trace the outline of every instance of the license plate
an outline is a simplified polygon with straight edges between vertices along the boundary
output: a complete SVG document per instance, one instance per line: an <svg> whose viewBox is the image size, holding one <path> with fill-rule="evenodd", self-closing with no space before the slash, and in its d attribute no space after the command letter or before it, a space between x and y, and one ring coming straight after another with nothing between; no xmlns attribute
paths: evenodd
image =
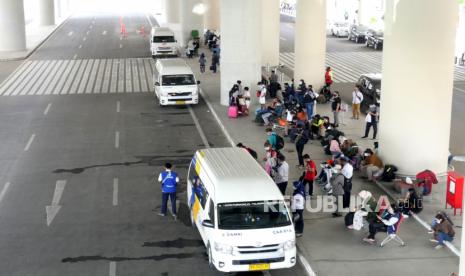
<svg viewBox="0 0 465 276"><path fill-rule="evenodd" d="M269 270L270 268L270 264L250 264L249 267L249 271L258 271Z"/></svg>
<svg viewBox="0 0 465 276"><path fill-rule="evenodd" d="M177 106L178 105L182 105L185 104L185 101L176 101Z"/></svg>

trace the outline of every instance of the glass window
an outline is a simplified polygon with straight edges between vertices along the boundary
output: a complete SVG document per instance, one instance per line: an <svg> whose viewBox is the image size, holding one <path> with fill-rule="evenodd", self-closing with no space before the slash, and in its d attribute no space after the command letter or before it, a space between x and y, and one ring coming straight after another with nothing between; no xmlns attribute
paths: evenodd
<svg viewBox="0 0 465 276"><path fill-rule="evenodd" d="M194 85L195 83L194 76L185 74L186 75L166 75L162 76L162 85L172 86L181 85Z"/></svg>
<svg viewBox="0 0 465 276"><path fill-rule="evenodd" d="M175 42L175 40L173 36L154 36L153 38L153 42L156 43L166 43Z"/></svg>
<svg viewBox="0 0 465 276"><path fill-rule="evenodd" d="M215 223L215 213L214 202L211 200L210 199L209 206L209 210L208 215L209 213L209 218L214 225Z"/></svg>
<svg viewBox="0 0 465 276"><path fill-rule="evenodd" d="M280 227L291 225L291 221L288 214L284 201L259 201L257 202L227 203L218 205L218 227L221 229L232 229L236 230L241 229L254 229Z"/></svg>

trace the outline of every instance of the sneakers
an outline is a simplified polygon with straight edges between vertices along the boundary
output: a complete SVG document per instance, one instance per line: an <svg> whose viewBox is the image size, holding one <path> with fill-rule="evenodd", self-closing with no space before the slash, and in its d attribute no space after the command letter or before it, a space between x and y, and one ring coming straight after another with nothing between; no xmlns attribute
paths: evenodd
<svg viewBox="0 0 465 276"><path fill-rule="evenodd" d="M428 234L434 234L434 230L430 230L429 229Z"/></svg>
<svg viewBox="0 0 465 276"><path fill-rule="evenodd" d="M363 136L360 138L364 139L368 137L367 136Z"/></svg>
<svg viewBox="0 0 465 276"><path fill-rule="evenodd" d="M438 244L440 245L436 245L434 248L437 250L441 249L445 246Z"/></svg>
<svg viewBox="0 0 465 276"><path fill-rule="evenodd" d="M163 217L167 215L163 213L159 213L158 215Z"/></svg>
<svg viewBox="0 0 465 276"><path fill-rule="evenodd" d="M368 238L364 238L363 241L368 243L373 244L375 243L375 240L373 239Z"/></svg>
<svg viewBox="0 0 465 276"><path fill-rule="evenodd" d="M177 222L177 216L178 215L174 214L172 216L175 222L176 220Z"/></svg>
<svg viewBox="0 0 465 276"><path fill-rule="evenodd" d="M407 214L403 214L401 215L405 218L409 218L409 215Z"/></svg>
<svg viewBox="0 0 465 276"><path fill-rule="evenodd" d="M296 237L302 237L304 235L301 233L296 233Z"/></svg>
<svg viewBox="0 0 465 276"><path fill-rule="evenodd" d="M430 239L430 242L434 243L438 243L439 242L435 239Z"/></svg>
<svg viewBox="0 0 465 276"><path fill-rule="evenodd" d="M347 225L347 228L353 230L354 229L353 225L349 225L348 227Z"/></svg>
<svg viewBox="0 0 465 276"><path fill-rule="evenodd" d="M338 213L332 213L332 216L335 217L341 217L342 215Z"/></svg>

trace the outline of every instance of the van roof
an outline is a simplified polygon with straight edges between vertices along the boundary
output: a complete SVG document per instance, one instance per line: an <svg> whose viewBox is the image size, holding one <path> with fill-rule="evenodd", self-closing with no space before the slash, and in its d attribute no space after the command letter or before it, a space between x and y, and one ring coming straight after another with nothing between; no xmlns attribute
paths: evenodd
<svg viewBox="0 0 465 276"><path fill-rule="evenodd" d="M151 35L162 36L174 36L174 32L170 29L166 27L152 27L151 33L153 34Z"/></svg>
<svg viewBox="0 0 465 276"><path fill-rule="evenodd" d="M157 62L156 67L159 73L163 75L173 75L188 74L193 75L193 72L189 65L183 60L179 58L167 58L165 59L158 59Z"/></svg>
<svg viewBox="0 0 465 276"><path fill-rule="evenodd" d="M196 162L200 162L201 170L205 170L213 184L216 203L249 202L270 200L284 200L282 195L274 182L257 161L253 159L246 149L238 148L211 148L197 151L196 156Z"/></svg>

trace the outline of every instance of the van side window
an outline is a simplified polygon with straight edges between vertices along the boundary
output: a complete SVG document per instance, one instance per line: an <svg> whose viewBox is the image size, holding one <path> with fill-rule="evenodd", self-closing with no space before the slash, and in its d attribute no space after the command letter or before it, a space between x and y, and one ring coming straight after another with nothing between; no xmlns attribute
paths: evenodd
<svg viewBox="0 0 465 276"><path fill-rule="evenodd" d="M203 210L204 208L205 210L206 201L208 197L208 193L205 188L195 169L195 166L193 161L192 163L189 170L189 178L192 184L193 193L198 199Z"/></svg>
<svg viewBox="0 0 465 276"><path fill-rule="evenodd" d="M208 215L209 213L209 218L214 225L215 223L215 210L214 203L211 199L209 203L209 208Z"/></svg>

